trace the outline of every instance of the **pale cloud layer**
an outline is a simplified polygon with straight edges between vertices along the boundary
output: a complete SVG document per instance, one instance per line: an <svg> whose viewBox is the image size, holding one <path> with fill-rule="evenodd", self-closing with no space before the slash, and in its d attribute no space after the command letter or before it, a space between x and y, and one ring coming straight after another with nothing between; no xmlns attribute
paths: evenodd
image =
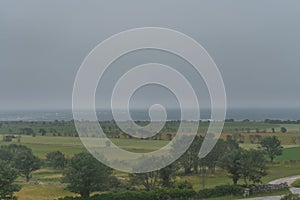
<svg viewBox="0 0 300 200"><path fill-rule="evenodd" d="M207 1L177 1L171 0L161 1L157 0L149 1L90 1L67 0L31 1L1 0L0 5L0 88L1 94L0 109L49 108L70 108L73 83L78 69L85 56L100 42L112 35L125 30L138 27L151 26L165 27L177 30L191 36L205 47L217 64L222 74L227 92L229 107L300 107L299 79L300 69L300 28L299 24L300 14L300 1L296 0L278 1L280 0L224 1L211 0ZM207 106L207 92L203 82L198 82L192 71L188 70L189 65L169 54L152 51L138 52L116 62L107 76L108 83L113 84L114 79L120 75L121 71L135 65L150 61L160 62L168 64L184 71L194 85L200 84L198 95ZM173 105L177 104L169 93L161 89L148 87L141 93L136 95L136 105L141 106L150 104L156 101L165 101ZM97 97L99 106L106 106L107 97Z"/></svg>

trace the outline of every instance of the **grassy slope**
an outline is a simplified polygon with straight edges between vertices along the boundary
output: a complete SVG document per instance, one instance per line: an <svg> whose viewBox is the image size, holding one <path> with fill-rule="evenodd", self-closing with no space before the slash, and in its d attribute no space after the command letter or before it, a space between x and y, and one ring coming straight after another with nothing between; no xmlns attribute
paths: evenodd
<svg viewBox="0 0 300 200"><path fill-rule="evenodd" d="M52 200L60 198L58 197L70 196L74 196L74 193L68 192L70 191L65 190L65 187L61 185L48 185L44 184L46 185L23 185L21 191L20 191L17 193L15 193L19 200Z"/></svg>
<svg viewBox="0 0 300 200"><path fill-rule="evenodd" d="M35 137L27 136L22 136L20 144L26 145L33 149L33 152L40 157L44 159L48 152L59 150L61 151L68 157L80 152L86 151L86 150L78 137L67 137L39 136ZM122 148L135 152L146 152L153 151L162 147L169 142L165 140L157 140L155 141L151 140L129 139L115 139L111 139L113 143ZM0 142L0 145L5 145L10 144L5 142ZM16 143L16 141L13 142Z"/></svg>
<svg viewBox="0 0 300 200"><path fill-rule="evenodd" d="M29 136L22 136L21 143L28 146L32 148L35 154L44 159L47 153L52 151L59 150L66 154L69 157L75 154L80 152L85 151L85 149L81 142L79 138L75 137L64 137L42 136L33 137ZM128 150L135 152L144 152L153 151L167 144L170 141L162 140L151 140L129 139L113 139L112 140L116 145ZM292 144L289 142L289 138L298 136L299 134L276 134L283 141L284 147L283 155L278 157L276 160L278 161L291 160L300 160L300 144ZM241 145L242 147L248 149L252 148L256 148L260 145L256 144L252 144L246 143ZM0 145L5 145L10 144L5 142L0 142ZM265 136L270 134L261 134ZM246 138L247 134L244 134Z"/></svg>

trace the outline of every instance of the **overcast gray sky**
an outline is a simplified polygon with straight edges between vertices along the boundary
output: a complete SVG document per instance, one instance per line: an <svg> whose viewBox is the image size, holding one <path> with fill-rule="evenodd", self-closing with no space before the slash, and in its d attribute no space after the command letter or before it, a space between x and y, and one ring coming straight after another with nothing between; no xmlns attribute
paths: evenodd
<svg viewBox="0 0 300 200"><path fill-rule="evenodd" d="M147 1L135 0L122 1L60 0L35 1L29 0L20 1L12 0L0 0L0 109L16 109L71 108L71 99L73 84L77 71L86 55L99 43L110 36L124 30L140 27L151 26L165 27L177 30L190 36L204 46L216 63L222 73L227 93L229 107L300 107L299 77L300 73L300 0L276 0L222 1L212 0L202 1L196 0L192 1L158 0ZM188 66L169 55L162 54L157 52L145 52L131 56L117 64L111 76L118 73L118 66L128 65L149 61L161 61L180 66L184 71ZM140 106L149 103L149 90L153 101L165 98L169 98L167 93L162 90L149 87L145 89L144 94L136 95ZM105 98L98 97L100 107L101 101L106 102Z"/></svg>

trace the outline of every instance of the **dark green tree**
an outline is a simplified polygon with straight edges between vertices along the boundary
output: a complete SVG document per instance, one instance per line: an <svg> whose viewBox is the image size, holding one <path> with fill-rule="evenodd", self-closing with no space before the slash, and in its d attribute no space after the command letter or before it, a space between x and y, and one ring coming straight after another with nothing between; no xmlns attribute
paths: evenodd
<svg viewBox="0 0 300 200"><path fill-rule="evenodd" d="M275 136L270 136L262 139L261 143L260 143L265 153L269 156L271 163L273 162L273 161L276 156L282 155L282 148L280 140Z"/></svg>
<svg viewBox="0 0 300 200"><path fill-rule="evenodd" d="M153 172L142 173L132 174L128 175L130 176L130 184L133 185L142 185L147 190L145 191L149 191L153 189L157 186L159 178L159 171L151 171Z"/></svg>
<svg viewBox="0 0 300 200"><path fill-rule="evenodd" d="M117 190L121 185L122 184L120 180L116 176L112 175L108 177L108 186L110 190L117 191Z"/></svg>
<svg viewBox="0 0 300 200"><path fill-rule="evenodd" d="M133 169L136 173L132 174L129 175L130 179L130 185L143 186L147 192L157 187L160 183L168 185L171 178L175 169L176 163L174 163L161 171L160 170L152 171L149 169L153 166L157 166L164 163L168 158L163 156L162 157L158 157L146 158L145 159L141 158L137 164ZM144 174L145 171L150 171L145 173Z"/></svg>
<svg viewBox="0 0 300 200"><path fill-rule="evenodd" d="M260 182L261 178L266 175L266 164L263 153L261 151L255 150L245 150L240 148L226 153L220 161L220 167L224 169L229 173L231 178L232 178L234 184L236 185L239 179L242 177L246 186L248 185L248 181L253 181L251 182L256 183Z"/></svg>
<svg viewBox="0 0 300 200"><path fill-rule="evenodd" d="M14 156L15 154L11 151L12 150L8 147L12 145L6 146L6 145L4 146L0 146L0 160L12 162L14 161Z"/></svg>
<svg viewBox="0 0 300 200"><path fill-rule="evenodd" d="M193 171L194 173L198 173L200 160L198 156L203 140L203 137L196 136L187 151L182 155L178 161L179 164L184 168L184 172L185 174L189 174ZM187 138L182 138L182 140L185 140ZM177 142L181 143L181 140L179 140ZM189 137L191 136L187 136L185 137Z"/></svg>
<svg viewBox="0 0 300 200"><path fill-rule="evenodd" d="M176 162L172 164L159 170L159 176L161 180L161 185L164 187L168 187L172 186L173 182L174 182L173 179L175 178L175 174L176 172L179 168L179 167L176 163Z"/></svg>
<svg viewBox="0 0 300 200"><path fill-rule="evenodd" d="M43 136L47 135L46 134L46 130L42 128L40 128L39 133Z"/></svg>
<svg viewBox="0 0 300 200"><path fill-rule="evenodd" d="M242 150L241 153L239 172L244 181L245 185L248 186L248 180L253 182L254 183L260 183L263 176L267 175L266 170L266 163L263 152L258 150L254 150L253 149L249 150Z"/></svg>
<svg viewBox="0 0 300 200"><path fill-rule="evenodd" d="M236 143L237 145L236 147L231 143L224 142L224 140L220 139L218 141L212 150L205 158L201 159L201 165L207 167L210 173L215 173L216 166L219 160L225 152L226 152L238 147L238 143Z"/></svg>
<svg viewBox="0 0 300 200"><path fill-rule="evenodd" d="M31 176L31 172L36 170L40 168L41 162L39 158L34 155L31 149L23 145L11 144L9 145L0 147L0 160L8 161L13 164L14 167L18 170L20 174L25 176L27 182L30 180Z"/></svg>
<svg viewBox="0 0 300 200"><path fill-rule="evenodd" d="M33 154L31 149L27 149L22 151L17 152L16 156L15 157L15 165L16 167L22 175L24 175L26 179L26 182L29 182L31 175L32 172L37 170L40 169L41 164L41 160L36 156Z"/></svg>
<svg viewBox="0 0 300 200"><path fill-rule="evenodd" d="M287 131L288 130L284 127L281 127L280 131L283 133L286 133Z"/></svg>
<svg viewBox="0 0 300 200"><path fill-rule="evenodd" d="M46 155L46 157L48 164L52 167L56 169L64 169L66 160L65 157L65 155L60 151L53 151L55 152L51 152Z"/></svg>
<svg viewBox="0 0 300 200"><path fill-rule="evenodd" d="M272 133L275 133L275 128L270 129L272 130Z"/></svg>
<svg viewBox="0 0 300 200"><path fill-rule="evenodd" d="M74 156L68 163L68 164L64 171L63 176L63 182L68 183L67 189L73 192L80 194L84 198L89 197L91 192L99 191L103 191L107 189L108 181L108 177L112 174L112 170L95 159L91 154L87 153L79 153Z"/></svg>
<svg viewBox="0 0 300 200"><path fill-rule="evenodd" d="M234 185L236 185L241 177L240 171L241 162L240 164L241 154L240 149L235 149L231 151L226 153L225 154L219 161L219 163L220 167L224 169L230 174L229 176L232 180Z"/></svg>
<svg viewBox="0 0 300 200"><path fill-rule="evenodd" d="M14 166L8 162L6 161L0 160L0 198L3 199L13 199L13 193L18 191L22 188L19 185L13 184L16 179L17 179L18 175L18 170L14 168Z"/></svg>

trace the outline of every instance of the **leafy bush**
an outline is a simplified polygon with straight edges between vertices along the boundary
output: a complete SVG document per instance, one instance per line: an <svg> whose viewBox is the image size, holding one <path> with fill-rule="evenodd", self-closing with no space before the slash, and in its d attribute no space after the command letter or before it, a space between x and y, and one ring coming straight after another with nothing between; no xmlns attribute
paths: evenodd
<svg viewBox="0 0 300 200"><path fill-rule="evenodd" d="M176 182L174 185L175 188L182 189L193 189L193 187L192 183L191 183L187 181L178 181L180 182Z"/></svg>
<svg viewBox="0 0 300 200"><path fill-rule="evenodd" d="M178 199L176 198L187 199L198 198L198 196L197 192L191 189L170 189L172 190L168 190L168 195L170 198L171 199Z"/></svg>
<svg viewBox="0 0 300 200"><path fill-rule="evenodd" d="M71 197L60 198L59 200L135 200L139 199L148 200L162 200L183 199L181 200L190 199L197 199L197 194L194 190L180 189L157 189L147 192L142 191L138 192L132 191L125 192L113 193L112 192L95 195L89 198Z"/></svg>
<svg viewBox="0 0 300 200"><path fill-rule="evenodd" d="M198 197L201 198L205 198L216 197L230 195L242 195L244 190L244 188L240 186L232 185L222 185L218 186L214 187L216 188L206 189L200 190L198 193Z"/></svg>
<svg viewBox="0 0 300 200"><path fill-rule="evenodd" d="M180 188L172 189L155 189L151 191L147 192L141 191L133 191L121 192L115 193L111 192L95 195L89 198L71 197L60 198L59 200L134 200L138 199L149 200L172 200L179 199L183 200L192 199L199 199L206 198L223 196L230 195L242 195L244 188L240 186L230 185L222 185L211 189L207 189L201 190L198 193L192 189L178 189Z"/></svg>

